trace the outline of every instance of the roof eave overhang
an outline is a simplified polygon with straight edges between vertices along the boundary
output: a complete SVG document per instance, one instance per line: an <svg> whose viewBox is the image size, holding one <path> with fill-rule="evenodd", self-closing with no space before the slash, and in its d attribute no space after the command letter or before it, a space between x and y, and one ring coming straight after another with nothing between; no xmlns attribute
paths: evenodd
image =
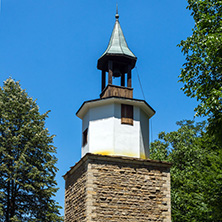
<svg viewBox="0 0 222 222"><path fill-rule="evenodd" d="M111 60L115 59L115 56L117 60L121 61L120 57L121 58L123 59L121 60L127 60L124 62L129 62L129 60L132 66L132 68L134 68L137 60L137 57L133 57L129 55L118 53L120 54L114 53L107 53L103 55L98 59L97 66L98 69L102 70L107 68L106 66L108 65L108 61Z"/></svg>
<svg viewBox="0 0 222 222"><path fill-rule="evenodd" d="M148 116L150 118L156 113L154 109L144 100L134 99L119 97L107 97L109 98L98 99L86 101L84 102L76 113L76 114L80 119L84 119L83 118L90 108L96 107L112 103L122 103L130 105L133 105L141 108Z"/></svg>

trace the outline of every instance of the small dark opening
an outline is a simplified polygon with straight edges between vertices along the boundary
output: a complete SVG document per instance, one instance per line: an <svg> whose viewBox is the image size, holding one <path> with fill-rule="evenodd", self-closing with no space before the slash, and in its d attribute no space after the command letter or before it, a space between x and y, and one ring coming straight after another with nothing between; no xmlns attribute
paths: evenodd
<svg viewBox="0 0 222 222"><path fill-rule="evenodd" d="M83 136L82 139L83 137L82 144L84 146L87 144L88 140L88 128L84 130L86 131L83 132Z"/></svg>

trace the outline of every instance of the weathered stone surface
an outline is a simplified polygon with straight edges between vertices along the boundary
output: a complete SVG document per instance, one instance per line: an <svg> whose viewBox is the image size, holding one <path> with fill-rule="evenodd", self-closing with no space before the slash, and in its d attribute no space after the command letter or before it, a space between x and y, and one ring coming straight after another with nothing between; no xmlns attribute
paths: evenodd
<svg viewBox="0 0 222 222"><path fill-rule="evenodd" d="M87 172L86 169L86 165L82 165L72 174L68 174L66 178L65 193L65 221L73 221L71 222L83 221L81 222L87 221L86 218L86 188L87 190L86 183L87 179L86 176Z"/></svg>
<svg viewBox="0 0 222 222"><path fill-rule="evenodd" d="M170 201L170 164L156 161L124 157L105 156L92 154L88 154L80 160L64 177L66 181L65 208L65 222L98 222L111 221L116 222L129 221L136 222L154 221L171 222Z"/></svg>

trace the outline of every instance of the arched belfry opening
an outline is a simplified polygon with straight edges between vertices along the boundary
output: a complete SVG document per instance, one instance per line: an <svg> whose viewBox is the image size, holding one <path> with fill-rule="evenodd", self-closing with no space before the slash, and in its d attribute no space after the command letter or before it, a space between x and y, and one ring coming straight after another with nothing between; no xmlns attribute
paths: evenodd
<svg viewBox="0 0 222 222"><path fill-rule="evenodd" d="M135 66L137 58L132 52L129 48L127 44L120 25L118 11L115 16L116 20L112 33L109 43L107 48L103 54L99 59L97 64L97 68L102 71L102 75L101 79L102 81L101 86L101 93L100 97L102 98L106 97L115 96L129 98L133 98L132 79L132 70ZM120 78L119 85L113 85L113 78Z"/></svg>

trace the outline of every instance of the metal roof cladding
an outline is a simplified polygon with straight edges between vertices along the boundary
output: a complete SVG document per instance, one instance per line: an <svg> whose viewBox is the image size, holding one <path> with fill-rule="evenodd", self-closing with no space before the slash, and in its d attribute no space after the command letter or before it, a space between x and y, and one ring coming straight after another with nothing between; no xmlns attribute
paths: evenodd
<svg viewBox="0 0 222 222"><path fill-rule="evenodd" d="M105 56L108 55L122 55L136 59L136 57L128 47L122 30L119 21L119 17L118 10L115 16L116 20L112 33L108 46L106 50L100 58L100 59Z"/></svg>

